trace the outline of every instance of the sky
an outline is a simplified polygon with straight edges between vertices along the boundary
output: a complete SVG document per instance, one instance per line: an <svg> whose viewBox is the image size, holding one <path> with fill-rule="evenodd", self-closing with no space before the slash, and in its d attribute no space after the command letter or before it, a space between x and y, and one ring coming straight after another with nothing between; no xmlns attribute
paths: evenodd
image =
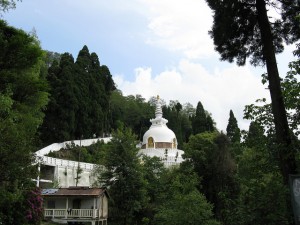
<svg viewBox="0 0 300 225"><path fill-rule="evenodd" d="M2 15L2 19L6 20L9 25L22 29L28 32L35 30L43 49L60 53L69 52L76 58L83 46L87 45L90 52L95 52L98 56L102 65L108 66L118 89L126 96L140 94L147 100L158 95L168 103L171 100L178 100L181 104L190 103L195 107L199 101L212 116L218 129L226 131L229 115L231 109L238 121L239 128L248 130L249 122L243 119L244 106L253 103L259 98L269 98L269 92L261 82L261 74L266 72L265 68L256 68L248 64L242 67L219 60L220 56L214 49L213 41L207 32L211 29L213 20L211 11L204 0L84 0L25 0L17 3L16 9L10 10ZM287 46L285 52L277 56L277 61L281 76L285 75L288 70L287 64L294 59L292 54L293 46Z"/></svg>

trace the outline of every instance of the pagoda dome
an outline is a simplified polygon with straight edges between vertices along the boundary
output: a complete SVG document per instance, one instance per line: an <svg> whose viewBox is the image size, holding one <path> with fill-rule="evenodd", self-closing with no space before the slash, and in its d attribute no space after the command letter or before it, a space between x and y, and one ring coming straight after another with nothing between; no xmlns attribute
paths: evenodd
<svg viewBox="0 0 300 225"><path fill-rule="evenodd" d="M176 149L177 147L177 140L174 132L166 126L168 120L162 117L162 109L159 97L157 97L157 100L155 114L155 119L151 119L150 121L152 124L148 131L144 134L143 138L142 147L143 149L150 148L165 148Z"/></svg>
<svg viewBox="0 0 300 225"><path fill-rule="evenodd" d="M152 127L144 134L143 139L143 144L145 144L147 143L149 138L152 137L155 143L156 142L173 143L174 139L176 140L176 137L174 132L167 127L165 126L156 126Z"/></svg>

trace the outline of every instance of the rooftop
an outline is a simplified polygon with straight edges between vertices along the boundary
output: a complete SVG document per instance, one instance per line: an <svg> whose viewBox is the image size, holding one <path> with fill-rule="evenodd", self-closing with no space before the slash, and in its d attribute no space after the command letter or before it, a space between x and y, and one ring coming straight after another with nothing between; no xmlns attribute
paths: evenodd
<svg viewBox="0 0 300 225"><path fill-rule="evenodd" d="M51 189L43 189L42 191L42 195L45 196L98 196L103 194L103 193L107 194L106 191L106 189L100 188L79 187L78 187L71 187L67 188Z"/></svg>

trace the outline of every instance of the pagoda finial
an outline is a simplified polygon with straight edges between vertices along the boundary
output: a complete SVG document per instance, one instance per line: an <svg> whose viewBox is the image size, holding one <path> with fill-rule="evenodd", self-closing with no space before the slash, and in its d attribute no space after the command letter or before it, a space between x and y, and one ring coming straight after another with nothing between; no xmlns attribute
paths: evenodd
<svg viewBox="0 0 300 225"><path fill-rule="evenodd" d="M157 95L157 99L156 106L155 114L156 118L162 118L162 111L160 99L159 95Z"/></svg>

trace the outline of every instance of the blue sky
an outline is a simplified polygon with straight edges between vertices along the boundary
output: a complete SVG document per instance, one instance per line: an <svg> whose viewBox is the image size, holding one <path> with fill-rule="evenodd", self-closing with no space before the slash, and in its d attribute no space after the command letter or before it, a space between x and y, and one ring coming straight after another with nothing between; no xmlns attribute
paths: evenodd
<svg viewBox="0 0 300 225"><path fill-rule="evenodd" d="M253 103L256 99L270 96L260 81L260 76L265 70L261 68L254 68L249 65L238 67L234 64L219 61L219 56L214 50L213 43L208 34L212 21L212 14L204 0L87 0L83 1L75 0L25 0L17 3L17 8L2 15L8 24L30 32L34 27L43 49L60 53L69 52L76 58L79 51L86 44L91 52L96 52L100 59L100 63L108 66L118 87L125 95L134 94L140 94L147 100L152 96L160 95L163 100L178 100L183 104L188 102L196 106L197 102L201 101L205 109L210 112L220 130L226 130L230 109L232 109L238 120L240 128L248 129L249 121L242 120L244 105ZM292 51L294 47L287 47L285 52L278 57L278 64L281 74L285 74L287 70L287 63L293 60Z"/></svg>

